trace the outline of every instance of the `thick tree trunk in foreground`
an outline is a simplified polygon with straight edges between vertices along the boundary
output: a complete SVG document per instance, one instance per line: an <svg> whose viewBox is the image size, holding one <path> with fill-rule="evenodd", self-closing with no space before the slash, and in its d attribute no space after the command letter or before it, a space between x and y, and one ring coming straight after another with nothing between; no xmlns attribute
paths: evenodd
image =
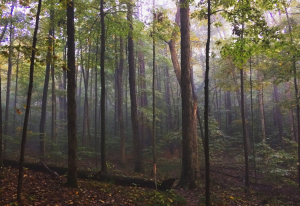
<svg viewBox="0 0 300 206"><path fill-rule="evenodd" d="M189 4L187 0L181 0L180 3L186 6L180 8L181 30L181 85L182 107L182 167L181 178L179 184L180 187L196 188L195 171L195 153L194 148L195 126L195 117L193 113L194 106L192 100L191 78L190 55L190 33L189 10Z"/></svg>
<svg viewBox="0 0 300 206"><path fill-rule="evenodd" d="M129 23L129 27L130 29L128 37L128 52L129 74L129 84L130 88L131 110L132 127L133 135L133 155L135 162L134 171L138 173L139 173L143 172L142 159L142 153L140 145L139 131L138 124L137 106L136 89L135 77L134 58L134 52L133 35L132 37L133 29L133 17L132 19L133 11L133 5L132 1L128 3L128 10L127 19Z"/></svg>
<svg viewBox="0 0 300 206"><path fill-rule="evenodd" d="M77 143L76 124L76 120L77 116L76 111L76 88L75 73L76 75L75 66L75 39L74 16L74 2L70 1L67 6L67 23L68 45L68 69L67 74L68 78L67 97L67 107L68 129L68 175L66 185L74 188L78 188L77 171Z"/></svg>
<svg viewBox="0 0 300 206"><path fill-rule="evenodd" d="M28 89L26 109L24 120L22 136L21 147L20 157L19 166L18 185L17 188L17 197L18 201L21 201L21 194L24 172L23 164L24 164L25 149L27 133L27 129L28 123L31 100L33 84L34 66L34 62L36 50L37 36L38 29L39 23L39 19L41 8L41 0L39 0L37 13L36 17L36 21L34 33L33 37L32 50L31 55L30 72L29 85Z"/></svg>

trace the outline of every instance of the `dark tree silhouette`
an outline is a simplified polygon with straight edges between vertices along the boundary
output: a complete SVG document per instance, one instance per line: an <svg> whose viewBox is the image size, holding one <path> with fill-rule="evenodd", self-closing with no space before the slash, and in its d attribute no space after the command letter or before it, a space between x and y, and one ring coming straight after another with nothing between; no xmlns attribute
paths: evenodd
<svg viewBox="0 0 300 206"><path fill-rule="evenodd" d="M37 13L36 18L35 30L34 31L32 47L31 58L30 69L29 84L27 98L26 110L24 120L22 136L21 147L20 157L19 166L18 185L17 188L17 198L20 202L21 200L21 193L24 173L24 169L23 167L24 161L25 149L27 133L27 129L29 117L30 108L32 93L33 84L34 66L35 55L36 51L37 35L38 30L39 22L41 7L41 0L39 0Z"/></svg>
<svg viewBox="0 0 300 206"><path fill-rule="evenodd" d="M74 188L78 188L77 173L77 145L76 122L76 96L75 65L75 40L74 17L74 2L70 1L67 5L67 29L68 41L67 46L68 44L68 62L67 67L68 65L67 77L68 81L67 92L67 107L68 129L68 175L66 185Z"/></svg>

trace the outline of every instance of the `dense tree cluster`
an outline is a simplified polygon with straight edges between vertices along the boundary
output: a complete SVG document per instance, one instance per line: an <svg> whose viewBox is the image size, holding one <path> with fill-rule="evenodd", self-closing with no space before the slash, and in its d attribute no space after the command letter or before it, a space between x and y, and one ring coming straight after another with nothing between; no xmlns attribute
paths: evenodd
<svg viewBox="0 0 300 206"><path fill-rule="evenodd" d="M257 172L266 173L262 165L267 157L275 161L265 151L271 151L282 164L274 163L276 175L298 173L298 183L300 188L300 166L295 164L300 160L300 147L296 145L300 142L299 76L299 6L297 1L290 0L254 1L247 0L193 1L184 0L148 3L140 0L62 1L48 0L36 2L29 0L1 0L0 5L0 70L0 108L0 168L4 167L1 159L15 157L21 149L20 162L29 157L39 161L60 162L68 157L68 186L77 187L77 160L87 158L97 170L101 167L101 173L107 174L110 166L108 160L117 157L121 166L131 165L135 173L145 173L149 168L148 158L153 158L150 168L156 182L156 174L159 169L159 154L166 150L172 155L177 154L181 162L181 177L177 186L195 188L199 185L199 175L206 167L206 204L210 206L210 159L223 161L225 156L236 162L243 161L245 191L249 192L252 172L257 178ZM238 154L229 158L230 148ZM20 164L20 182L22 178L22 164Z"/></svg>

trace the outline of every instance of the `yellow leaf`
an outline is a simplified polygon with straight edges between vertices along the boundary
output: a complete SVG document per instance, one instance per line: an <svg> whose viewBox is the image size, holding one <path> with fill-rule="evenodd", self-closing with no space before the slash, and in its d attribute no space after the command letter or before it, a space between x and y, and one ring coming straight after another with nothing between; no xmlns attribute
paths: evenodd
<svg viewBox="0 0 300 206"><path fill-rule="evenodd" d="M26 105L24 105L23 106L26 110Z"/></svg>
<svg viewBox="0 0 300 206"><path fill-rule="evenodd" d="M282 64L283 63L279 63L280 67Z"/></svg>

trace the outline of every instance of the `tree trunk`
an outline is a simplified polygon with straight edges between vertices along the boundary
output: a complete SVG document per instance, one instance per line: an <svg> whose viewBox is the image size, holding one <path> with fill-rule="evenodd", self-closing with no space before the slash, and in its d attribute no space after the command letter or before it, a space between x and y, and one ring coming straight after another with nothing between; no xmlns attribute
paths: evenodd
<svg viewBox="0 0 300 206"><path fill-rule="evenodd" d="M263 96L263 89L262 78L259 71L258 70L257 77L258 81L262 82L261 83L261 86L259 90L258 89L259 100L259 104L261 119L261 125L262 137L262 141L264 144L266 140L266 136L265 119L264 103Z"/></svg>
<svg viewBox="0 0 300 206"><path fill-rule="evenodd" d="M226 91L226 99L225 103L226 113L227 114L226 117L226 131L227 135L231 135L232 133L232 128L231 130L232 124L232 119L231 102L231 93L230 91Z"/></svg>
<svg viewBox="0 0 300 206"><path fill-rule="evenodd" d="M106 118L105 111L106 113L105 100L106 99L105 92L106 94L105 85L105 71L104 67L105 49L105 27L104 4L104 0L101 0L100 7L101 27L101 58L100 62L101 72L101 173L107 173L106 156L106 142L105 144L106 138L106 123L105 116Z"/></svg>
<svg viewBox="0 0 300 206"><path fill-rule="evenodd" d="M119 64L117 80L118 94L118 109L119 117L118 115L119 120L118 120L120 132L120 159L122 164L124 165L126 161L125 150L125 136L124 131L123 112L123 88L122 86L123 82L122 75L123 77L124 59L124 49L123 40L124 39L120 38L120 60Z"/></svg>
<svg viewBox="0 0 300 206"><path fill-rule="evenodd" d="M55 81L55 69L54 71L55 65L55 61L52 61L51 70L52 89L52 122L51 135L51 139L55 144L57 143L56 134L56 95L55 88L56 90ZM52 20L52 33L51 35L54 37L55 36L54 29L54 9L50 10L50 20ZM53 52L53 57L55 54L54 45L55 45L53 40L52 42ZM52 16L52 19L51 18Z"/></svg>
<svg viewBox="0 0 300 206"><path fill-rule="evenodd" d="M34 31L31 56L30 71L29 84L27 98L27 103L25 115L24 120L22 136L21 147L20 155L19 168L18 182L17 191L17 200L21 202L21 194L24 172L23 164L24 164L25 149L27 133L27 129L28 123L31 100L33 84L34 66L37 39L37 35L39 23L39 19L41 8L41 0L39 0L37 13L36 18L35 30Z"/></svg>
<svg viewBox="0 0 300 206"><path fill-rule="evenodd" d="M297 125L297 129L298 151L298 163L300 160L300 111L299 98L297 80L297 75L296 60L294 55L292 60L293 66L294 84L295 91L296 107ZM286 7L285 6L285 11L287 19L289 30L290 36L290 40L293 45L292 25L291 27L291 25L289 15ZM298 164L298 187L300 190L300 164Z"/></svg>
<svg viewBox="0 0 300 206"><path fill-rule="evenodd" d="M210 206L211 205L210 194L210 169L209 148L209 69L210 64L209 59L210 45L211 25L211 4L210 0L208 0L208 31L206 47L206 61L205 82L205 110L204 114L205 132L204 140L205 164L205 179L206 181L205 188L206 206Z"/></svg>
<svg viewBox="0 0 300 206"><path fill-rule="evenodd" d="M156 178L156 166L157 162L156 149L156 96L155 92L156 70L156 63L155 61L156 55L155 51L156 49L155 40L156 42L155 35L155 27L156 15L154 12L153 19L153 40L152 44L153 56L153 60L152 64L153 68L152 81L152 93L153 97L152 102L152 137L153 145L152 143L153 167L153 174L155 182L156 189L157 189ZM153 10L155 10L155 0L153 0Z"/></svg>
<svg viewBox="0 0 300 206"><path fill-rule="evenodd" d="M4 131L4 135L9 135L9 127L8 129L9 121L9 116L10 100L10 96L11 90L10 92L11 86L12 67L12 66L13 44L14 29L13 26L12 17L11 15L10 22L10 39L9 56L8 63L7 80L6 99L5 119ZM8 149L7 148L7 140L4 140L4 150Z"/></svg>
<svg viewBox="0 0 300 206"><path fill-rule="evenodd" d="M191 79L190 50L190 33L189 10L189 5L188 1L184 0L180 0L181 4L186 5L180 9L181 31L181 86L182 108L182 167L181 178L179 184L180 187L196 188L195 173L195 153L194 149L195 127L194 115L193 113L194 109L194 105L192 99Z"/></svg>
<svg viewBox="0 0 300 206"><path fill-rule="evenodd" d="M97 114L98 110L98 68L97 70L98 62L98 54L99 42L98 33L97 35L96 53L95 58L96 56L95 69L95 88L94 86L95 93L95 97L94 114L95 132L94 136L95 146L94 144L95 152L95 161L96 169L98 169L98 159L97 155L98 149L98 118Z"/></svg>
<svg viewBox="0 0 300 206"><path fill-rule="evenodd" d="M68 101L67 109L68 125L68 170L67 185L74 188L78 188L77 173L77 146L76 123L76 92L75 73L76 75L75 66L75 39L74 16L74 2L71 0L67 6L67 23L68 45L68 73L67 71L68 79L67 95Z"/></svg>
<svg viewBox="0 0 300 206"><path fill-rule="evenodd" d="M17 97L18 91L17 93L18 89L18 82L19 66L20 53L18 50L17 64L16 73L15 88L14 106L15 109L17 109ZM14 112L14 117L13 124L12 129L13 127L13 135L15 135L16 128L15 123L16 125L16 112ZM20 42L19 45L20 47Z"/></svg>
<svg viewBox="0 0 300 206"><path fill-rule="evenodd" d="M180 86L181 84L181 74L179 62L177 56L177 54L175 44L175 39L177 35L177 32L173 32L172 35L172 39L168 42L169 48L171 54L171 58L174 69L174 71L176 75L176 77L179 83ZM177 8L177 12L175 18L175 22L178 27L180 23L180 10L181 9Z"/></svg>
<svg viewBox="0 0 300 206"><path fill-rule="evenodd" d="M138 122L137 108L136 89L135 76L134 59L134 55L133 32L133 21L132 17L133 13L133 1L130 1L127 5L128 8L127 19L129 23L129 29L130 27L128 38L128 53L129 75L129 85L130 89L131 109L132 128L133 134L133 155L135 163L134 170L135 172L139 173L143 172L142 159L142 153L140 145L139 133Z"/></svg>
<svg viewBox="0 0 300 206"><path fill-rule="evenodd" d="M279 96L278 87L274 84L273 83L274 97L276 106L275 109L275 115L278 128L279 138L279 143L282 149L284 147L283 134L283 128L282 115L280 109L278 105L279 101Z"/></svg>
<svg viewBox="0 0 300 206"><path fill-rule="evenodd" d="M249 190L249 168L248 151L248 143L246 131L246 126L245 111L244 94L244 81L243 68L241 68L240 71L241 89L241 107L242 125L243 135L244 149L245 167L245 190L247 194Z"/></svg>
<svg viewBox="0 0 300 206"><path fill-rule="evenodd" d="M2 173L4 172L2 171L1 170L3 170L4 165L3 164L3 136L2 129L3 125L2 118L2 98L1 93L2 95L1 77L1 73L0 75L0 179L3 179L4 178Z"/></svg>
<svg viewBox="0 0 300 206"><path fill-rule="evenodd" d="M45 141L46 135L45 131L46 115L47 103L47 99L49 80L51 63L50 61L51 57L50 48L52 45L52 41L50 37L52 34L52 30L49 31L48 51L47 55L48 57L48 61L46 66L46 70L44 84L43 92L42 101L41 115L39 133L40 131L40 161L44 161L45 151L45 145L46 145Z"/></svg>
<svg viewBox="0 0 300 206"><path fill-rule="evenodd" d="M290 125L291 139L296 142L297 142L297 135L294 128L294 119L293 110L292 107L289 111L289 119ZM290 101L292 101L291 90L291 82L286 82L287 98Z"/></svg>

